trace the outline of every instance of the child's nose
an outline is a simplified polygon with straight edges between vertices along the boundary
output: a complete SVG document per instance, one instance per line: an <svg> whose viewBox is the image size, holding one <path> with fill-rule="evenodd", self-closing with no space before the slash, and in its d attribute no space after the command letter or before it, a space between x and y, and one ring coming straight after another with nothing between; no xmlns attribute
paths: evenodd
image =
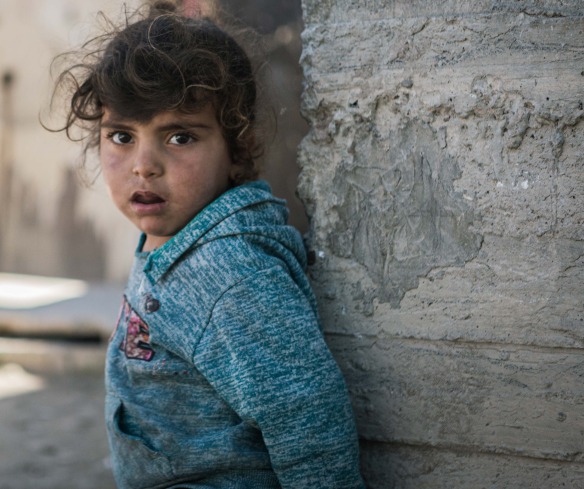
<svg viewBox="0 0 584 489"><path fill-rule="evenodd" d="M159 176L163 173L163 165L155 149L151 145L143 144L138 146L134 156L133 166L132 170L134 174L143 178L151 178Z"/></svg>

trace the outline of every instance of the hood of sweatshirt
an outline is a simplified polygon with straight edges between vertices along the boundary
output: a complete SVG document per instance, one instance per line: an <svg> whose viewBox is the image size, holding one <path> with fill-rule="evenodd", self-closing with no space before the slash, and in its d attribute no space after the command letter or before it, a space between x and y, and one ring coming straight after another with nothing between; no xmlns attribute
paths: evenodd
<svg viewBox="0 0 584 489"><path fill-rule="evenodd" d="M228 190L198 213L189 224L161 247L148 253L141 252L145 237L141 238L136 254L145 259L144 272L153 284L166 274L175 263L186 253L213 241L221 239L242 236L259 242L266 252L280 258L292 269L297 268L299 264L303 270L306 266L306 252L301 236L295 228L287 224L288 212L285 201L274 196L268 183L264 181L254 181Z"/></svg>

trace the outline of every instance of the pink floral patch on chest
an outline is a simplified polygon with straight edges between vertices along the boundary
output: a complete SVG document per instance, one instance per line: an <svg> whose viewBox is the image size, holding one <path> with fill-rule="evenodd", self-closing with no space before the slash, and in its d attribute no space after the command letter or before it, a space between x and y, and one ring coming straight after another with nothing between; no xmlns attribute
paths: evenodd
<svg viewBox="0 0 584 489"><path fill-rule="evenodd" d="M125 354L128 359L135 359L149 361L154 357L154 352L149 342L150 336L148 326L126 301L121 316L121 325L125 330L125 336L120 348Z"/></svg>

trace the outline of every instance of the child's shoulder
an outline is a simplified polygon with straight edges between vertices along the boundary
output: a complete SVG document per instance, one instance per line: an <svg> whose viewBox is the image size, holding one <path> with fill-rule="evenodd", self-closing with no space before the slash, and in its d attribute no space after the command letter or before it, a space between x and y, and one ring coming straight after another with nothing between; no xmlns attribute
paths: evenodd
<svg viewBox="0 0 584 489"><path fill-rule="evenodd" d="M196 281L211 292L220 293L224 290L255 275L271 269L281 269L281 273L288 273L288 268L299 261L299 257L295 255L279 241L270 236L252 233L224 236L208 241L190 251L181 262L175 273L190 275L194 278L199 277Z"/></svg>

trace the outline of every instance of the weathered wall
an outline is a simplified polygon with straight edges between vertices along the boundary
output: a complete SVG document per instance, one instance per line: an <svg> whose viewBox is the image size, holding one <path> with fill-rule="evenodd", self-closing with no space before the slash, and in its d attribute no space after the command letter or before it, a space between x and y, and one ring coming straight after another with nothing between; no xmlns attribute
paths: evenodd
<svg viewBox="0 0 584 489"><path fill-rule="evenodd" d="M311 274L320 300L327 338L349 382L361 437L364 474L371 488L584 488L584 164L584 4L579 0L537 1L457 0L430 2L423 0L304 0L303 66L306 82L302 108L312 127L300 150L301 175L300 192L311 216L311 245L316 255Z"/></svg>

